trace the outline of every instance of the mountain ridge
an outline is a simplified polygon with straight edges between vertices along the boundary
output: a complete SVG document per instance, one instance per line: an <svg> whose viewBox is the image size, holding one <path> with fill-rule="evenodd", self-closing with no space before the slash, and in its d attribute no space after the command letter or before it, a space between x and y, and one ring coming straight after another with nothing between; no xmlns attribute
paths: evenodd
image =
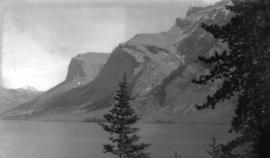
<svg viewBox="0 0 270 158"><path fill-rule="evenodd" d="M37 90L33 87L30 86L26 86L21 88L15 89L10 89L2 87L0 89L0 113L13 108L21 104L29 101L37 97L43 93L44 92L40 91Z"/></svg>
<svg viewBox="0 0 270 158"><path fill-rule="evenodd" d="M50 100L46 100L46 102L38 102L34 108L31 103L22 105L18 107L10 113L6 113L5 118L20 118L44 120L64 120L83 121L90 118L99 117L107 110L113 102L113 97L123 73L126 72L130 79L132 96L136 98L133 103L135 108L145 121L167 120L180 121L186 120L189 121L214 121L218 118L224 121L230 117L231 113L231 109L222 108L212 112L204 113L198 113L193 105L201 102L205 99L206 95L214 92L218 84L209 85L206 87L196 87L190 80L207 72L207 68L200 64L197 60L198 56L204 55L209 56L215 51L225 50L225 46L217 41L200 27L201 22L223 24L228 21L230 16L223 5L229 3L225 0L214 5L189 10L185 18L177 18L174 25L170 30L161 33L143 34L138 34L131 39L115 48L97 76L94 80L82 86L78 86L53 96ZM83 76L79 69L70 76ZM23 114L28 111L32 112L28 115ZM210 118L206 114L214 116ZM220 117L215 114L221 114ZM228 113L222 113L224 111Z"/></svg>
<svg viewBox="0 0 270 158"><path fill-rule="evenodd" d="M14 108L14 109L6 111L4 114L16 113L21 110L20 109L20 108L25 109L20 113L28 115L26 117L32 113L32 108L39 108L39 105L45 103L56 95L63 93L68 90L82 86L88 83L94 79L102 67L102 66L106 61L109 55L110 54L104 53L95 53L87 52L89 53L81 54L77 55L77 56L72 58L69 65L68 70L68 72L65 80L54 87L45 92L41 95L35 98L27 103L22 104L19 106ZM85 65L85 62L89 62L87 63Z"/></svg>

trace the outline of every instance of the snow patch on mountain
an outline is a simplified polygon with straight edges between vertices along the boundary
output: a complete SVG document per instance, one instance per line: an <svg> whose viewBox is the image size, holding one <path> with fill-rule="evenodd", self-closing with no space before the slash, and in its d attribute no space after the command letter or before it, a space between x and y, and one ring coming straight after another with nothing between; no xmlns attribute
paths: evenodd
<svg viewBox="0 0 270 158"><path fill-rule="evenodd" d="M32 86L25 86L16 90L21 90L22 91L35 93L39 91L34 87Z"/></svg>

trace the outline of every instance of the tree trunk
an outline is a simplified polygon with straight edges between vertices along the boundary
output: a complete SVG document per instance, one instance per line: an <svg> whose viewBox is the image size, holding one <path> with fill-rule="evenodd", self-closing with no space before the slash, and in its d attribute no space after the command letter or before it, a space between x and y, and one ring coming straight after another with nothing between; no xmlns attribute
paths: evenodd
<svg viewBox="0 0 270 158"><path fill-rule="evenodd" d="M258 149L259 151L259 158L270 158L270 122L268 122L263 128L261 136L259 142L260 140Z"/></svg>

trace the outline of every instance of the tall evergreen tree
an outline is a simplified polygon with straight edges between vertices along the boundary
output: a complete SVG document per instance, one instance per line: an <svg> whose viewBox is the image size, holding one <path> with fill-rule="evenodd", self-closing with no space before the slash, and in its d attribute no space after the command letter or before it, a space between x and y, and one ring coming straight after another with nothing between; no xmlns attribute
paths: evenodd
<svg viewBox="0 0 270 158"><path fill-rule="evenodd" d="M211 108L215 108L216 104L227 99L229 99L237 94L238 102L236 106L235 115L232 121L232 131L240 133L239 137L235 139L230 143L232 148L242 143L252 143L255 154L256 153L262 129L267 122L269 122L270 110L269 104L270 68L270 46L270 5L269 0L232 0L232 5L225 7L235 14L235 16L231 18L230 22L222 26L202 24L202 28L213 35L217 39L227 44L230 50L222 53L216 53L210 57L199 57L199 60L212 66L210 74L202 76L199 80L194 81L195 83L202 84L206 84L217 79L222 79L223 83L219 89L211 96L208 96L207 101L201 105L197 105L198 109Z"/></svg>
<svg viewBox="0 0 270 158"><path fill-rule="evenodd" d="M120 158L146 158L150 155L145 152L145 148L149 146L149 144L139 143L139 137L136 133L139 129L133 126L139 119L138 115L137 115L132 107L131 108L130 101L133 99L130 97L129 86L126 73L124 75L122 80L119 84L119 89L116 94L115 99L116 103L112 109L110 110L108 114L104 115L104 117L107 123L102 123L100 124L106 132L110 133L110 137L109 139L113 144L104 144L104 152L109 152L116 155Z"/></svg>

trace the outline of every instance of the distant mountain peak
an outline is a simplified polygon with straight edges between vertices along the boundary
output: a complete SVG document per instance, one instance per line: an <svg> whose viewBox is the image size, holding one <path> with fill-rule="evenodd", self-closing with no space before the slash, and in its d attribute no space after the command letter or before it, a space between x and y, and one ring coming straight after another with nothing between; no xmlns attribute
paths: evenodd
<svg viewBox="0 0 270 158"><path fill-rule="evenodd" d="M25 86L21 88L19 88L19 90L23 90L31 92L38 92L38 91L35 87L31 86Z"/></svg>

